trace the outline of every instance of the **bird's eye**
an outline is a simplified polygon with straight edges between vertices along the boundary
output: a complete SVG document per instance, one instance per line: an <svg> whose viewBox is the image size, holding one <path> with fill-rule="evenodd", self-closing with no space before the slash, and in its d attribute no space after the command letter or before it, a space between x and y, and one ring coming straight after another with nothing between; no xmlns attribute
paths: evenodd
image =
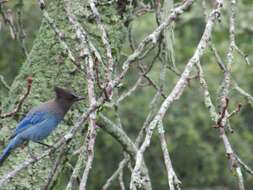
<svg viewBox="0 0 253 190"><path fill-rule="evenodd" d="M77 96L73 94L71 94L71 98L73 99L77 98Z"/></svg>

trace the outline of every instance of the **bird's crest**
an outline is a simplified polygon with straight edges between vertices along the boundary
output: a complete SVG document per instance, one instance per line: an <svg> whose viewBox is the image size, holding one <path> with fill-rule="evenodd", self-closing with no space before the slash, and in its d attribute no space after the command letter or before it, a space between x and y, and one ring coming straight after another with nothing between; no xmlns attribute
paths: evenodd
<svg viewBox="0 0 253 190"><path fill-rule="evenodd" d="M61 98L69 100L78 101L84 99L84 98L79 96L73 92L69 90L64 89L60 87L55 86L54 88L56 95L57 98Z"/></svg>
<svg viewBox="0 0 253 190"><path fill-rule="evenodd" d="M55 86L54 89L55 92L57 97L68 98L75 97L78 95L76 95L72 92L68 90L64 89L60 87Z"/></svg>

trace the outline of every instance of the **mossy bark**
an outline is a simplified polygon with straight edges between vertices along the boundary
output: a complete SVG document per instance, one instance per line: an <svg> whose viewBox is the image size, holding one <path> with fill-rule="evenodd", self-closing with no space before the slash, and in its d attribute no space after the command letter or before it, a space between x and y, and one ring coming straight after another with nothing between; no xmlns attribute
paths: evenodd
<svg viewBox="0 0 253 190"><path fill-rule="evenodd" d="M64 49L62 48L53 31L43 18L41 26L38 32L37 37L26 61L23 65L18 75L11 86L9 96L4 100L3 105L4 111L10 111L15 107L15 103L26 88L26 76L32 76L33 80L32 89L31 93L25 101L20 112L13 118L4 119L1 122L3 126L0 133L1 151L7 145L9 136L19 120L33 107L51 98L54 96L53 87L56 85L74 89L79 95L85 95L86 87L86 82L84 74L76 69L76 68L64 54ZM52 167L53 162L56 157L56 153L37 163L24 170L20 173L1 189L11 190L16 189L41 189L47 178L49 172ZM103 22L105 22L108 31L113 52L115 58L119 57L119 51L123 43L125 33L123 25L117 11L117 6L113 4L107 4L99 8L103 16ZM92 41L96 46L105 62L106 62L104 50L100 38L100 34L94 21L88 5L88 1L84 0L71 0L73 13L78 17L83 26L88 32ZM48 12L51 18L53 18L58 28L64 32L67 43L77 56L80 48L77 44L74 32L69 24L64 11L64 5L63 0L53 0L48 6ZM85 103L80 103L74 107L57 129L45 142L52 145L60 136L66 132L80 114L79 113L84 111L85 107ZM0 169L0 176L2 176L24 161L28 156L26 148L22 151L19 147L8 158ZM39 154L45 148L30 142L30 147L33 149L35 154ZM73 149L79 146L82 138L76 137L75 141L71 143L70 148ZM79 136L83 136L80 132Z"/></svg>

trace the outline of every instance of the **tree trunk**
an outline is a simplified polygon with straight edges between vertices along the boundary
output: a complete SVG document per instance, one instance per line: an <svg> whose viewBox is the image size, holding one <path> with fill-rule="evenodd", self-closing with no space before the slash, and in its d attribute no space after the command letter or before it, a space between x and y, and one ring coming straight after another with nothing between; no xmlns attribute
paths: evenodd
<svg viewBox="0 0 253 190"><path fill-rule="evenodd" d="M74 89L79 95L85 95L86 89L86 83L84 73L76 69L76 67L64 53L64 49L59 42L54 32L44 18L35 41L27 59L23 65L18 75L11 86L9 94L3 101L3 109L5 112L10 111L15 107L15 103L21 95L26 89L26 76L32 76L33 80L32 89L31 93L25 101L23 107L14 118L5 119L1 121L3 126L0 133L1 151L7 145L11 131L15 128L18 121L33 107L49 99L54 97L54 93L53 88L55 85ZM41 189L46 181L48 174L59 151L56 151L55 153L24 170L1 189ZM100 7L103 17L103 21L106 25L113 50L114 58L119 57L118 53L121 47L125 34L123 25L117 10L117 5L113 4L106 4ZM88 5L88 1L84 0L71 0L73 12L79 19L83 26L88 32L91 39L98 49L104 62L107 62L104 58L105 53L100 38L100 34L94 21ZM79 53L79 48L76 44L74 32L69 23L64 10L64 0L54 0L47 6L49 15L54 21L59 29L63 32L68 45L78 58ZM45 143L49 144L53 144L61 135L65 133L77 118L80 112L84 111L84 103L79 103L78 106L74 106L73 112L67 114L64 121L50 137L46 139ZM29 156L26 149L22 150L19 148L13 151L0 169L0 175L2 176L19 164L23 162ZM35 155L40 153L46 148L33 143L29 143ZM80 142L82 134L78 134L74 141L71 142L70 146L73 150L80 146ZM85 67L83 62L79 57L81 64Z"/></svg>

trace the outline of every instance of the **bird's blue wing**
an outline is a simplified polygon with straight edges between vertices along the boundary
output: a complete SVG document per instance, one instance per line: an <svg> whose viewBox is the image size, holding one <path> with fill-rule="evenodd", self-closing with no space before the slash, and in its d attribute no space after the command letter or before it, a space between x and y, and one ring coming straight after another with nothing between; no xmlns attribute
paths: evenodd
<svg viewBox="0 0 253 190"><path fill-rule="evenodd" d="M33 125L27 129L22 132L22 138L24 138L26 140L31 140L36 142L40 141L44 139L51 134L52 131L57 127L59 122L60 122L60 118L56 115L52 114L48 114L45 119L41 122L37 124Z"/></svg>
<svg viewBox="0 0 253 190"><path fill-rule="evenodd" d="M44 121L46 117L47 113L48 112L41 112L37 111L37 112L28 113L18 124L11 137L12 138L16 136L16 135L32 126L40 123Z"/></svg>

